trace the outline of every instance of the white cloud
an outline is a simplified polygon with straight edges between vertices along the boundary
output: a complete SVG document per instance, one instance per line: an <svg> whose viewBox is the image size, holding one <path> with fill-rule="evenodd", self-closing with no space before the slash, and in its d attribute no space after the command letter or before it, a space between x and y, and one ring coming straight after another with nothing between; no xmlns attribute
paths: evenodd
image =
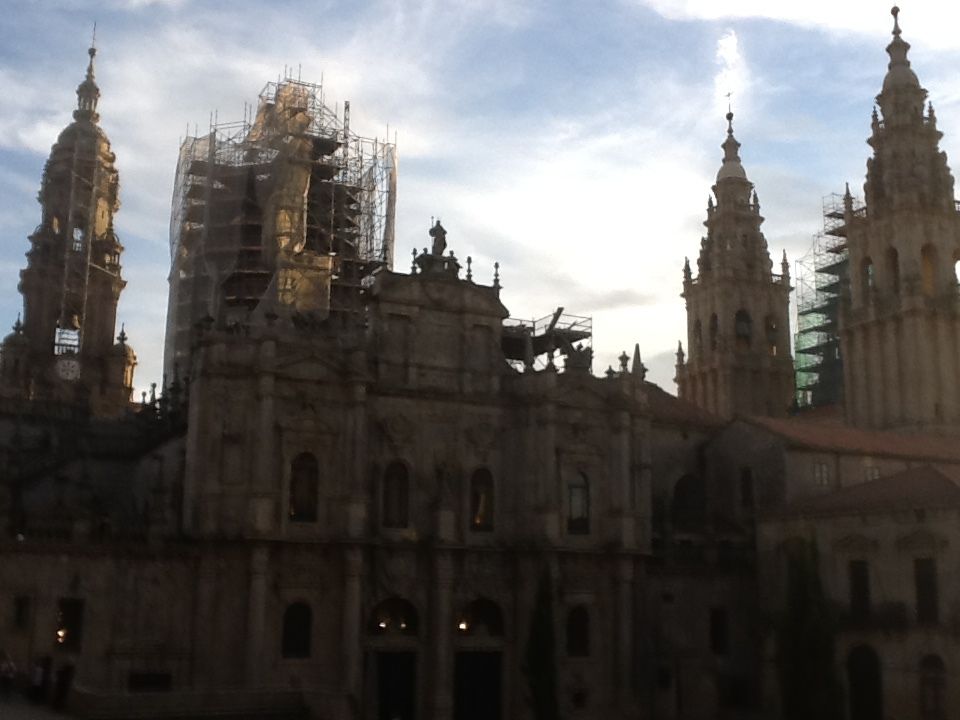
<svg viewBox="0 0 960 720"><path fill-rule="evenodd" d="M740 50L738 36L734 30L728 29L717 41L716 58L719 68L714 80L714 106L718 114L726 111L728 104L741 106L746 95L749 81L746 64Z"/></svg>
<svg viewBox="0 0 960 720"><path fill-rule="evenodd" d="M676 20L721 20L759 18L820 29L837 35L851 33L877 37L892 29L892 19L889 13L890 4L878 4L875 0L848 0L840 3L827 0L808 0L804 2L772 2L768 0L728 0L722 3L711 0L635 0L654 10L665 18ZM944 3L912 3L903 8L900 16L905 38L935 49L960 48L960 36L955 32L960 19L960 6Z"/></svg>

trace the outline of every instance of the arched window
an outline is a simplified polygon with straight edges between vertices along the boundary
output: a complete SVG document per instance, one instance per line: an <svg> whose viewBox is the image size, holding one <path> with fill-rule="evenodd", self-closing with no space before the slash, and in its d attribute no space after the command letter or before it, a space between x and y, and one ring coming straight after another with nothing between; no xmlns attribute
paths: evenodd
<svg viewBox="0 0 960 720"><path fill-rule="evenodd" d="M368 624L368 632L375 635L393 635L416 636L418 632L418 616L415 608L410 602L402 598L394 597L383 601L374 608L370 616Z"/></svg>
<svg viewBox="0 0 960 720"><path fill-rule="evenodd" d="M749 349L752 342L752 321L748 311L741 309L735 313L734 329L736 348L740 350Z"/></svg>
<svg viewBox="0 0 960 720"><path fill-rule="evenodd" d="M317 459L310 453L301 453L295 457L291 464L291 470L289 500L289 517L291 521L300 522L316 522L317 517L319 474Z"/></svg>
<svg viewBox="0 0 960 720"><path fill-rule="evenodd" d="M899 255L896 248L891 247L886 250L886 270L890 285L890 290L895 294L899 294L900 290L900 276Z"/></svg>
<svg viewBox="0 0 960 720"><path fill-rule="evenodd" d="M590 651L589 614L587 608L581 604L572 608L568 613L566 625L566 647L567 655L571 657L589 657Z"/></svg>
<svg viewBox="0 0 960 720"><path fill-rule="evenodd" d="M406 466L400 462L393 462L387 468L384 474L384 479L382 491L382 525L386 528L406 528L409 524L409 478Z"/></svg>
<svg viewBox="0 0 960 720"><path fill-rule="evenodd" d="M849 720L883 720L882 681L879 658L874 650L868 646L863 645L852 648L847 661L847 672L849 688Z"/></svg>
<svg viewBox="0 0 960 720"><path fill-rule="evenodd" d="M698 359L702 357L703 345L702 323L698 318L694 324L694 351Z"/></svg>
<svg viewBox="0 0 960 720"><path fill-rule="evenodd" d="M927 655L920 661L920 720L945 720L947 716L945 705L945 688L946 676L944 663L938 655Z"/></svg>
<svg viewBox="0 0 960 720"><path fill-rule="evenodd" d="M717 315L715 313L711 315L709 325L709 334L710 350L716 350L718 345L718 341L719 323Z"/></svg>
<svg viewBox="0 0 960 720"><path fill-rule="evenodd" d="M860 279L861 285L861 296L864 303L869 303L872 298L872 292L875 286L874 269L872 260L869 256L862 259L860 271L861 275Z"/></svg>
<svg viewBox="0 0 960 720"><path fill-rule="evenodd" d="M498 637L503 635L504 629L503 616L499 606L491 600L480 597L468 604L462 611L457 619L457 630L460 635L484 635L492 637Z"/></svg>
<svg viewBox="0 0 960 720"><path fill-rule="evenodd" d="M311 651L312 609L306 603L298 602L292 604L287 607L283 617L282 638L282 646L281 653L283 658L310 658Z"/></svg>
<svg viewBox="0 0 960 720"><path fill-rule="evenodd" d="M494 526L494 488L492 474L485 468L480 468L473 473L470 485L470 527L472 531L485 532L493 531Z"/></svg>
<svg viewBox="0 0 960 720"><path fill-rule="evenodd" d="M937 256L936 248L931 244L925 244L921 250L921 273L922 289L924 294L931 297L936 294L936 278Z"/></svg>
<svg viewBox="0 0 960 720"><path fill-rule="evenodd" d="M768 352L770 356L776 356L778 351L779 328L775 317L769 314L765 320L765 333Z"/></svg>
<svg viewBox="0 0 960 720"><path fill-rule="evenodd" d="M568 515L567 530L569 534L588 534L590 530L590 498L589 481L586 475L578 471L568 484Z"/></svg>
<svg viewBox="0 0 960 720"><path fill-rule="evenodd" d="M681 531L689 531L701 528L706 518L706 492L704 482L697 476L689 474L681 477L674 487L671 515L674 528Z"/></svg>

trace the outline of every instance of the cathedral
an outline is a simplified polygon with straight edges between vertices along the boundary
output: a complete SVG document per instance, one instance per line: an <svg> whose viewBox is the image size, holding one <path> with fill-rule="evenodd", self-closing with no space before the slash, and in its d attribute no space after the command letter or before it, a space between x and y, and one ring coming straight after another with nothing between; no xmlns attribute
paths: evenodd
<svg viewBox="0 0 960 720"><path fill-rule="evenodd" d="M960 561L960 359L960 211L934 111L912 68L895 8L888 65L871 122L863 203L847 189L836 234L845 264L832 331L842 364L842 401L810 409L797 402L790 324L791 272L785 255L776 273L763 233L758 193L747 176L730 112L695 266L686 261L677 283L687 310L686 340L677 348L676 396L648 381L638 347L601 376L592 374L592 322L559 309L540 320L513 319L501 299L499 267L477 269L437 219L404 273L394 259L395 159L392 145L357 136L315 85L288 78L266 86L253 117L182 141L175 178L164 381L138 400L132 397L137 358L116 318L123 248L113 228L121 185L98 109L93 48L72 123L56 138L40 182L40 222L30 238L19 287L24 311L0 346L0 645L34 698L88 719L537 720L545 718L696 720L948 718L960 713L960 585L953 570Z"/></svg>

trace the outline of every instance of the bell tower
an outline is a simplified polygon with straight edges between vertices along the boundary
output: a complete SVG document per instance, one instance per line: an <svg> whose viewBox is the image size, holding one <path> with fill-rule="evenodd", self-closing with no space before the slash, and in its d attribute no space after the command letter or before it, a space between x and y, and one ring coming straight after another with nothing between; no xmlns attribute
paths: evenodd
<svg viewBox="0 0 960 720"><path fill-rule="evenodd" d="M893 38L886 49L890 59L873 114L869 142L874 154L868 161L864 188L866 208L855 211L848 191L845 214L851 280L845 294L840 317L848 422L864 427L960 428L960 305L956 269L960 256L960 215L954 195L954 181L944 152L940 151L936 115L907 58L910 45L903 40L898 20L899 8L893 7Z"/></svg>
<svg viewBox="0 0 960 720"><path fill-rule="evenodd" d="M688 325L687 355L678 347L676 377L680 397L726 419L737 414L777 416L786 414L793 397L793 366L790 354L788 309L790 288L789 266L784 255L779 276L772 273L772 264L761 228L763 220L757 195L738 157L740 144L733 135L733 112L727 112L727 136L721 147L725 154L707 205L706 236L702 238L696 278L686 260L682 296L686 301Z"/></svg>
<svg viewBox="0 0 960 720"><path fill-rule="evenodd" d="M117 303L125 282L121 276L120 258L123 248L114 232L113 217L118 208L118 175L109 140L99 125L97 108L100 95L94 72L95 47L90 48L86 76L77 89L78 102L73 122L61 132L46 163L40 188L41 222L29 239L26 268L21 271L20 289L24 305L23 320L3 342L0 366L0 390L4 395L87 404L95 415L117 415L125 409L132 391L132 375L136 360L123 334L114 345Z"/></svg>

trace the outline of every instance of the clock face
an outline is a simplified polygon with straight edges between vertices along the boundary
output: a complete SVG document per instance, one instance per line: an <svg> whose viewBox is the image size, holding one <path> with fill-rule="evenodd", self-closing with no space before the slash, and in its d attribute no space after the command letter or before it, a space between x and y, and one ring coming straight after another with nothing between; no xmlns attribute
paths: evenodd
<svg viewBox="0 0 960 720"><path fill-rule="evenodd" d="M79 360L72 357L60 357L57 362L57 373L62 380L74 381L80 379L81 369Z"/></svg>

